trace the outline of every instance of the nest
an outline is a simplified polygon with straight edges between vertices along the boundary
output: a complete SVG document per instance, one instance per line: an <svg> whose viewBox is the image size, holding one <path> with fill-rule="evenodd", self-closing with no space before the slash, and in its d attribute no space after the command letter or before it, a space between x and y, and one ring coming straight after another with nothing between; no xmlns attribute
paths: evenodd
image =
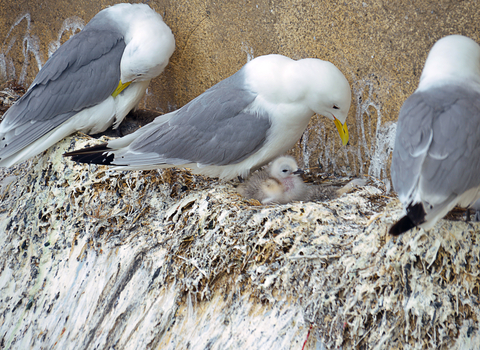
<svg viewBox="0 0 480 350"><path fill-rule="evenodd" d="M135 259L140 265L148 252L160 249L164 252L164 263L155 268L145 283L146 295L167 290L174 294L178 305L193 303L207 307L214 294L232 295L231 291L263 305L265 312L272 306L289 300L291 308L301 310L305 323L312 326L311 342L320 342L328 348L384 348L399 349L476 348L478 340L480 246L477 241L478 224L469 222L443 220L429 232L417 229L397 238L387 236L388 229L401 212L398 201L386 194L377 182L330 201L261 206L257 202L240 197L235 190L236 183L196 176L181 168L152 171L116 171L103 166L74 164L60 155L68 149L83 147L93 141L80 135L67 139L26 163L0 173L0 214L6 219L1 228L4 232L2 267L11 266L14 279L26 281L15 293L26 293L36 288L25 307L42 307L38 302L51 297L47 287L54 280L41 274L41 258L47 250L54 260L63 254L80 264L92 256L108 255L126 246L140 253ZM19 319L23 313L14 310L11 319ZM28 277L22 267L29 264Z"/></svg>

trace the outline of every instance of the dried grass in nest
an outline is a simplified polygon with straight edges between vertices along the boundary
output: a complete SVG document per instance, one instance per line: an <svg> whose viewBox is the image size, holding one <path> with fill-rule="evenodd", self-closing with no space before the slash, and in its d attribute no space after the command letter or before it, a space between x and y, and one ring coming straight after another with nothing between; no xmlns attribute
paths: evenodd
<svg viewBox="0 0 480 350"><path fill-rule="evenodd" d="M10 80L1 85L0 86L0 115L1 113L0 120L1 122L3 114L10 108L10 106L17 100L25 93L25 89L14 80Z"/></svg>

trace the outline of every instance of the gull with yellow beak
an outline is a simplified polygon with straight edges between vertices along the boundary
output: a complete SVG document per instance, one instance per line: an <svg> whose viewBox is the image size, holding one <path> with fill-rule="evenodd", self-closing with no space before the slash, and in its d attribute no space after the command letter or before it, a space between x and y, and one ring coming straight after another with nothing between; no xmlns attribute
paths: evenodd
<svg viewBox="0 0 480 350"><path fill-rule="evenodd" d="M351 102L351 92L349 84L345 77L332 63L312 58L303 59L296 61L281 55L267 55L254 58L233 75L220 82L178 110L158 117L151 123L131 134L104 144L68 153L74 161L117 166L121 169L138 169L143 170L176 166L188 167L195 173L228 179L239 176L246 177L249 173L283 154L297 143L315 112L335 122L344 146L348 141L348 130L345 122Z"/></svg>
<svg viewBox="0 0 480 350"><path fill-rule="evenodd" d="M83 30L66 41L49 59L39 72L26 93L6 112L0 125L0 167L8 167L25 160L40 153L65 137L77 131L95 134L103 131L113 124L116 128L123 119L138 103L143 96L151 79L159 75L167 64L175 48L175 41L171 30L163 21L161 16L145 4L117 4L100 12L85 26Z"/></svg>

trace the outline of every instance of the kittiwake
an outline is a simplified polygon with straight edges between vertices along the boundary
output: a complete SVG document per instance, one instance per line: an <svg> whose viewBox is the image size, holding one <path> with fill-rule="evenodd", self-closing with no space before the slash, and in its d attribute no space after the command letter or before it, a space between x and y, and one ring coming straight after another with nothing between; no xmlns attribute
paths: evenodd
<svg viewBox="0 0 480 350"><path fill-rule="evenodd" d="M307 58L296 61L281 55L272 54L255 58L233 75L220 82L178 110L158 117L151 123L131 134L104 144L68 153L74 161L118 166L121 169L136 169L143 170L175 166L188 167L195 173L228 179L246 175L289 150L298 141L315 112L334 122L344 145L348 142L348 130L345 123L351 102L350 86L344 75L332 63L313 58Z"/></svg>
<svg viewBox="0 0 480 350"><path fill-rule="evenodd" d="M390 234L397 235L417 226L429 229L456 205L467 207L480 198L480 47L475 41L461 35L451 35L443 38L436 42L428 55L417 90L406 100L400 111L397 127L391 170L392 182L400 200L407 214L391 227Z"/></svg>
<svg viewBox="0 0 480 350"><path fill-rule="evenodd" d="M73 132L80 131L92 134L102 132L112 125L116 128L131 109L136 106L144 94L151 79L159 75L167 64L175 48L175 41L171 30L163 21L161 16L145 4L124 4L115 5L99 12L80 32L69 39L52 55L39 72L28 90L6 113L0 125L0 167L9 167L40 153Z"/></svg>

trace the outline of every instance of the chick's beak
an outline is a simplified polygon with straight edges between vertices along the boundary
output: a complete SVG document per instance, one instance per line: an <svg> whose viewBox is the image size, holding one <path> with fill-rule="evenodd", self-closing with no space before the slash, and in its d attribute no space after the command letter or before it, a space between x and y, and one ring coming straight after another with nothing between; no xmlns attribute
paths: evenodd
<svg viewBox="0 0 480 350"><path fill-rule="evenodd" d="M292 173L295 175L299 175L304 174L304 170L299 168L300 169L298 169Z"/></svg>
<svg viewBox="0 0 480 350"><path fill-rule="evenodd" d="M342 125L340 121L336 118L334 116L334 122L335 124L341 139L344 146L348 143L349 139L349 135L347 126L346 122Z"/></svg>

